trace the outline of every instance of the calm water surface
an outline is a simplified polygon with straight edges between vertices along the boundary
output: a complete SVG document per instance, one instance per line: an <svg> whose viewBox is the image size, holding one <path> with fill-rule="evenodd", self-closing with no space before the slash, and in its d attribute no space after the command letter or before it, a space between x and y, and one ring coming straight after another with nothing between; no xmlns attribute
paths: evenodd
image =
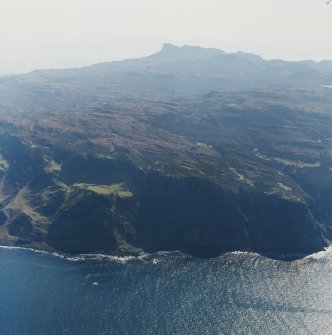
<svg viewBox="0 0 332 335"><path fill-rule="evenodd" d="M288 262L276 261L253 254L230 254L207 260L200 260L178 253L161 253L138 258L84 257L69 260L47 254L18 249L0 248L0 335L75 334L128 334L132 335L149 334L300 334L332 334L332 251L323 252L298 261Z"/></svg>

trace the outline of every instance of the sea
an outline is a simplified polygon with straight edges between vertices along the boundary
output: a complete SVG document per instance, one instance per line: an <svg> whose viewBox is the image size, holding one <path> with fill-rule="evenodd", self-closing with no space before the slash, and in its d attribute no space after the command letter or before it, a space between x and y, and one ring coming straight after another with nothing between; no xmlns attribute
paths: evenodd
<svg viewBox="0 0 332 335"><path fill-rule="evenodd" d="M332 248L294 261L268 259L257 254L236 252L209 259L200 259L178 252L163 252L123 257L100 255L83 255L71 257L26 249L0 247L0 335L52 335L71 334L88 335L125 334L131 335L166 334L178 335L237 334L332 334Z"/></svg>

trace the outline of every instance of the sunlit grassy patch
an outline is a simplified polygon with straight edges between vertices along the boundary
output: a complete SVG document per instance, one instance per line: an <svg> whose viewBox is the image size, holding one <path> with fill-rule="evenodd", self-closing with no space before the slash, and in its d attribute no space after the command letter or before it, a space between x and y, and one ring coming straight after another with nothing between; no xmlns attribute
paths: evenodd
<svg viewBox="0 0 332 335"><path fill-rule="evenodd" d="M59 173L61 170L61 164L58 163L53 160L49 160L47 163L47 164L44 168L44 170L48 173Z"/></svg>
<svg viewBox="0 0 332 335"><path fill-rule="evenodd" d="M271 189L269 192L263 192L270 195L274 194L278 194L282 199L299 202L303 203L306 201L305 200L301 195L294 191L291 187L286 185L281 182L277 182Z"/></svg>
<svg viewBox="0 0 332 335"><path fill-rule="evenodd" d="M27 215L32 220L33 224L33 225L37 225L39 230L43 230L41 229L46 226L44 225L49 223L49 220L44 216L37 212L36 209L31 206L29 202L30 191L27 186L26 186L21 189L20 190L15 197L11 200L9 204L4 207L5 210L14 210L18 212L21 212Z"/></svg>
<svg viewBox="0 0 332 335"><path fill-rule="evenodd" d="M9 165L9 163L3 158L1 154L0 155L0 171L4 171L8 169Z"/></svg>
<svg viewBox="0 0 332 335"><path fill-rule="evenodd" d="M247 184L252 187L254 187L254 181L248 178L247 178L243 175L238 172L234 167L230 166L229 165L229 170L233 172L237 177L238 180Z"/></svg>
<svg viewBox="0 0 332 335"><path fill-rule="evenodd" d="M287 191L292 191L292 188L283 184L284 183L278 182L277 184L280 189Z"/></svg>
<svg viewBox="0 0 332 335"><path fill-rule="evenodd" d="M121 198L128 198L133 196L132 192L131 192L125 187L123 183L114 184L110 185L101 185L82 183L77 183L73 184L73 187L77 187L92 191L98 194L103 195L113 195L117 196Z"/></svg>
<svg viewBox="0 0 332 335"><path fill-rule="evenodd" d="M300 161L295 161L288 159L277 157L267 157L267 156L260 153L256 147L254 150L254 152L256 157L261 159L263 160L270 161L272 160L281 164L288 166L290 166L302 169L305 168L316 168L320 167L321 163L317 161L313 163L309 163Z"/></svg>
<svg viewBox="0 0 332 335"><path fill-rule="evenodd" d="M292 161L292 160L275 157L274 156L273 160L285 165L300 168L316 168L320 167L320 162L316 161L315 163L308 163L300 161Z"/></svg>

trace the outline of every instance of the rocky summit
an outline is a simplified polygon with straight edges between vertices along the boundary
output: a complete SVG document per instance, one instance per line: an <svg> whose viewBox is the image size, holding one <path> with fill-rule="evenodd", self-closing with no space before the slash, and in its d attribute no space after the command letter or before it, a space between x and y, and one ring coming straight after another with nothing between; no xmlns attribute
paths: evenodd
<svg viewBox="0 0 332 335"><path fill-rule="evenodd" d="M99 64L83 68L62 70L40 70L25 74L0 78L0 243L70 253L155 251L160 250L180 250L201 256L217 255L226 251L247 250L269 255L293 254L302 255L321 250L332 242L332 62L265 60L258 56L241 52L231 54L218 50L187 46L181 47L165 44L160 52L144 58Z"/></svg>

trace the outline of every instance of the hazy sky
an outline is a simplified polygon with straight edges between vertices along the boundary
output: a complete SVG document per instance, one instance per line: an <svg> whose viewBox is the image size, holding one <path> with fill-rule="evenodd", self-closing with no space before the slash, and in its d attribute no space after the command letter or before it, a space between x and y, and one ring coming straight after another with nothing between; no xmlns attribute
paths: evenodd
<svg viewBox="0 0 332 335"><path fill-rule="evenodd" d="M326 6L326 0L0 0L0 74L18 72L25 72L36 68L75 67L105 61L142 56L158 51L165 41L179 45L198 45L218 48L227 51L236 51L240 50L259 54L266 58L301 59L332 59L332 3Z"/></svg>

